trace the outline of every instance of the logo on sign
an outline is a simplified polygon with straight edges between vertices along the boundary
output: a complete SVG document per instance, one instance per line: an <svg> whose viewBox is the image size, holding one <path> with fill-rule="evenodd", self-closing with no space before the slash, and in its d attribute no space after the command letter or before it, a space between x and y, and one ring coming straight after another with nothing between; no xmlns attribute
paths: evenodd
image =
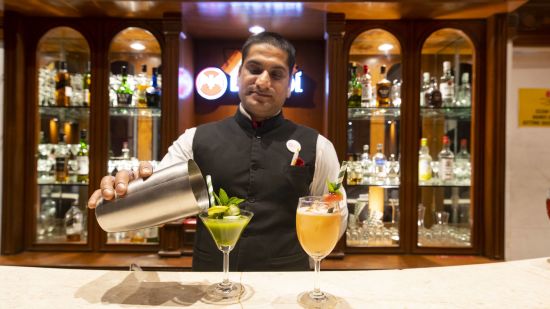
<svg viewBox="0 0 550 309"><path fill-rule="evenodd" d="M219 98L226 92L228 84L226 75L221 69L214 67L208 67L199 72L196 78L195 84L197 92L204 98L210 100L214 100Z"/></svg>

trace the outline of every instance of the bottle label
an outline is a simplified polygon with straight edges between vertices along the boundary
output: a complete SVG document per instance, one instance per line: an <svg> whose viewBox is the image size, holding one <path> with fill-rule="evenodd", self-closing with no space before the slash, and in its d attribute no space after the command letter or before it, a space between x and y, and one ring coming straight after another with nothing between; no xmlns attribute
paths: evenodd
<svg viewBox="0 0 550 309"><path fill-rule="evenodd" d="M80 175L88 175L89 171L89 160L88 156L78 156L77 159L78 169L77 174Z"/></svg>
<svg viewBox="0 0 550 309"><path fill-rule="evenodd" d="M430 180L432 177L432 172L430 162L427 160L420 160L419 163L419 179L425 181Z"/></svg>
<svg viewBox="0 0 550 309"><path fill-rule="evenodd" d="M380 98L384 99L389 98L391 90L392 89L388 86L382 85L377 88L377 97Z"/></svg>
<svg viewBox="0 0 550 309"><path fill-rule="evenodd" d="M454 164L453 159L447 158L441 158L440 161L439 173L441 180L447 181L452 180L453 180L454 173L453 166Z"/></svg>
<svg viewBox="0 0 550 309"><path fill-rule="evenodd" d="M441 95L443 100L450 100L454 99L454 88L452 84L448 83L440 83L440 89Z"/></svg>

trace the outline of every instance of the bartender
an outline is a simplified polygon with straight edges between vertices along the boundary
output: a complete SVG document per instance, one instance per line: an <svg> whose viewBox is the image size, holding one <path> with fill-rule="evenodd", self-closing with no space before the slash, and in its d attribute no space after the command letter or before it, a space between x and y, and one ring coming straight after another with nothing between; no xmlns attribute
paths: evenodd
<svg viewBox="0 0 550 309"><path fill-rule="evenodd" d="M333 144L313 129L296 124L284 118L282 108L291 91L291 79L295 62L295 47L278 33L264 32L250 37L242 46L242 63L238 75L239 97L241 101L233 117L187 129L169 148L168 152L159 164L160 169L191 159L195 160L204 175L212 175L215 192L221 187L230 195L246 199L239 207L253 212L254 216L245 230L236 246L231 252L230 269L241 271L309 270L309 258L299 243L296 232L296 209L299 197L311 195L321 195L328 192L326 180L337 180L340 166ZM95 208L100 197L109 200L126 194L128 183L138 177L149 177L152 173L152 166L147 162L141 162L137 176L132 171L120 171L114 176L102 177L100 188L93 193L88 202L88 208ZM193 271L217 271L222 268L222 256L200 219L197 224L193 254ZM345 230L347 219L347 207L342 201L341 236Z"/></svg>

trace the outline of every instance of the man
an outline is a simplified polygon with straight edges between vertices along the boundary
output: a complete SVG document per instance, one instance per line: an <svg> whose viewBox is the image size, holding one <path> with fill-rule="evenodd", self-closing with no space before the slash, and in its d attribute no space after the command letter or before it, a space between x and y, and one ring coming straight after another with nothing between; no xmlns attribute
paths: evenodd
<svg viewBox="0 0 550 309"><path fill-rule="evenodd" d="M298 242L295 225L295 215L299 196L320 195L327 192L326 179L333 181L338 177L339 163L332 143L312 129L298 125L283 118L282 109L285 101L290 95L291 77L295 62L295 49L287 40L275 33L264 32L250 37L242 47L242 65L239 70L238 78L240 105L234 117L188 129L173 144L159 165L159 169L190 159L194 159L204 175L211 174L216 192L221 186L229 195L247 199L239 206L253 212L254 216L231 253L230 268L240 270L309 270L309 259ZM198 220L193 253L193 269L203 271L211 270L218 271L222 266L222 256L205 228ZM125 194L128 182L134 179L133 172L119 171L115 177L107 176L102 179L100 189L92 193L87 207L94 208L99 197L109 200ZM290 139L300 143L299 164L291 165L293 155L288 146ZM142 162L139 171L139 177L149 177L153 171L150 164ZM341 235L347 223L347 210L344 205Z"/></svg>

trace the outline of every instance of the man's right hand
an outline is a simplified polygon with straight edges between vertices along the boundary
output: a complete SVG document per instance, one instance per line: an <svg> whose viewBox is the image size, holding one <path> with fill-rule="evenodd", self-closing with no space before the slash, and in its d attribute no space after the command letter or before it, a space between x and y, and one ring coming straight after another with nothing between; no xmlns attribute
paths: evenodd
<svg viewBox="0 0 550 309"><path fill-rule="evenodd" d="M152 166L149 162L143 161L140 163L138 171L139 175L135 175L133 171L123 170L119 171L115 176L106 176L102 178L100 185L100 189L96 190L90 197L87 206L92 209L96 208L98 202L101 197L105 200L111 200L117 197L121 197L125 195L127 191L128 185L130 182L138 178L146 178L152 175L153 171Z"/></svg>

